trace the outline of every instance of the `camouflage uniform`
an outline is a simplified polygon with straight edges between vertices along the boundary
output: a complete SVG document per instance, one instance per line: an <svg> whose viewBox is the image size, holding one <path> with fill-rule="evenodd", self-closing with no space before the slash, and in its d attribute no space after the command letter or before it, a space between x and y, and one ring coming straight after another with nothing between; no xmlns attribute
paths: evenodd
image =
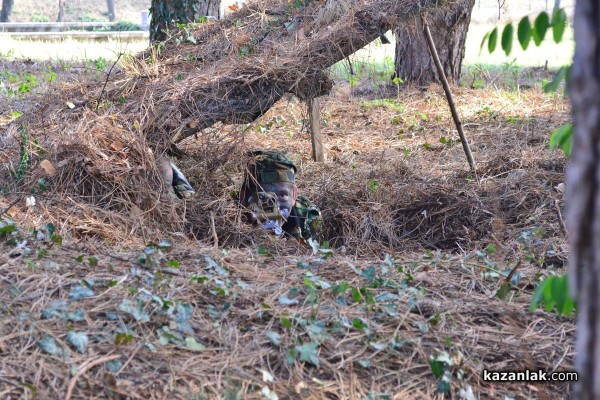
<svg viewBox="0 0 600 400"><path fill-rule="evenodd" d="M242 188L240 192L239 200L242 205L247 206L251 197L259 191L260 184L269 184L283 182L295 183L295 176L297 169L293 162L288 158L282 154L274 151L262 150L254 151L249 154L254 160L249 164ZM319 230L322 220L321 213L318 207L312 203L306 196L298 196L287 220L282 227L283 231L297 238L307 240L311 238L318 240Z"/></svg>

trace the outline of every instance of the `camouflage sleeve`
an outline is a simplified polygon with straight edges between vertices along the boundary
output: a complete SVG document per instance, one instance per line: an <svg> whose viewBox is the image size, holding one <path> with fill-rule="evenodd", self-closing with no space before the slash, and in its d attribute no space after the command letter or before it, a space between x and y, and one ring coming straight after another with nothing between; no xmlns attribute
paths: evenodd
<svg viewBox="0 0 600 400"><path fill-rule="evenodd" d="M306 197L301 195L298 198L295 205L297 216L301 231L302 236L305 240L312 238L315 240L320 241L321 237L321 233L322 217L319 208Z"/></svg>

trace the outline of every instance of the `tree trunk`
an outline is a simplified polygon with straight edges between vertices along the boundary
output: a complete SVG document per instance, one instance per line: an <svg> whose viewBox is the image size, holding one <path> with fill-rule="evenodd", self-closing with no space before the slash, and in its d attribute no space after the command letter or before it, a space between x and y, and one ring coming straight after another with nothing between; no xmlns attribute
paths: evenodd
<svg viewBox="0 0 600 400"><path fill-rule="evenodd" d="M600 213L600 98L598 94L600 90L600 4L595 0L577 0L575 9L574 26L576 47L571 75L570 94L574 128L572 157L567 174L567 219L571 252L569 274L571 289L577 300L577 333L575 366L579 374L574 393L574 399L600 399Z"/></svg>
<svg viewBox="0 0 600 400"><path fill-rule="evenodd" d="M0 12L0 22L9 22L11 18L14 1L15 0L2 0L2 8Z"/></svg>
<svg viewBox="0 0 600 400"><path fill-rule="evenodd" d="M65 9L64 0L59 0L59 9L57 17L57 22L62 22L64 21L65 13Z"/></svg>
<svg viewBox="0 0 600 400"><path fill-rule="evenodd" d="M116 18L115 12L114 1L115 0L107 0L108 17L110 22L114 22Z"/></svg>
<svg viewBox="0 0 600 400"><path fill-rule="evenodd" d="M465 42L475 0L462 0L452 6L451 10L435 10L429 13L427 19L433 38L436 47L447 78L451 82L457 83L460 77L462 62L465 52ZM439 82L439 78L433 61L429 53L423 32L422 22L420 18L415 18L410 23L395 29L396 43L395 76L405 81L421 86L426 86L432 82Z"/></svg>
<svg viewBox="0 0 600 400"><path fill-rule="evenodd" d="M560 7L561 0L555 0L553 8L553 13L557 11Z"/></svg>
<svg viewBox="0 0 600 400"><path fill-rule="evenodd" d="M186 23L193 22L203 16L210 16L219 17L219 10L220 0L152 0L151 5L150 42L163 41L167 38L166 30L172 22Z"/></svg>

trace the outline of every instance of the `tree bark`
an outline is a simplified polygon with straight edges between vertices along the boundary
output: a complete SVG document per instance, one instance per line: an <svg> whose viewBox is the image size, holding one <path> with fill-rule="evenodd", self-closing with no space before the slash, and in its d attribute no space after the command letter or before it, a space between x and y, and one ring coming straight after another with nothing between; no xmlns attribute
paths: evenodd
<svg viewBox="0 0 600 400"><path fill-rule="evenodd" d="M11 18L12 14L13 4L14 6L14 0L2 0L2 8L0 12L0 22L9 22Z"/></svg>
<svg viewBox="0 0 600 400"><path fill-rule="evenodd" d="M108 17L110 22L114 22L116 19L115 8L114 4L114 0L107 0Z"/></svg>
<svg viewBox="0 0 600 400"><path fill-rule="evenodd" d="M574 128L572 157L567 173L567 221L570 238L570 267L569 274L571 290L577 301L577 333L575 366L579 374L573 395L575 399L600 399L600 219L600 98L598 94L600 89L600 4L595 0L577 0L575 9L574 26L576 47L571 75L570 94Z"/></svg>
<svg viewBox="0 0 600 400"><path fill-rule="evenodd" d="M555 0L553 8L553 13L557 11L560 7L561 0Z"/></svg>
<svg viewBox="0 0 600 400"><path fill-rule="evenodd" d="M445 73L448 80L455 83L460 79L461 67L465 52L465 45L467 33L475 0L460 0L449 9L439 10L434 10L428 14L427 19ZM439 77L432 59L427 49L427 45L423 33L423 27L420 18L414 18L411 22L395 29L396 43L395 73L394 77L398 77L407 82L422 86L426 86L433 82L439 82Z"/></svg>
<svg viewBox="0 0 600 400"><path fill-rule="evenodd" d="M166 30L171 26L173 22L186 23L193 22L197 19L203 16L210 16L219 17L219 0L152 0L151 5L150 42L163 41L167 38Z"/></svg>
<svg viewBox="0 0 600 400"><path fill-rule="evenodd" d="M59 9L56 22L62 22L64 21L65 13L65 9L64 0L60 0L58 1Z"/></svg>

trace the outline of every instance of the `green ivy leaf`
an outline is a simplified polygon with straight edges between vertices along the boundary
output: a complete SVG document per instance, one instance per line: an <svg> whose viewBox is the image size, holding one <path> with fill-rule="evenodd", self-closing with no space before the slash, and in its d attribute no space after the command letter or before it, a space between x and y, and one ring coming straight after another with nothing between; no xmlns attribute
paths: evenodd
<svg viewBox="0 0 600 400"><path fill-rule="evenodd" d="M136 299L135 303L129 299L123 299L120 305L119 303L118 309L133 316L136 321L144 322L148 322L150 320L150 316L144 309L144 303L140 299Z"/></svg>
<svg viewBox="0 0 600 400"><path fill-rule="evenodd" d="M553 13L551 26L553 31L553 38L556 44L562 41L563 35L565 31L567 23L567 16L563 8L559 8Z"/></svg>
<svg viewBox="0 0 600 400"><path fill-rule="evenodd" d="M512 287L511 283L510 282L506 282L504 283L503 283L496 293L496 296L500 299L504 299L506 296L510 291Z"/></svg>
<svg viewBox="0 0 600 400"><path fill-rule="evenodd" d="M256 250L257 254L265 256L269 256L270 254L269 250L263 245L261 245L256 248Z"/></svg>
<svg viewBox="0 0 600 400"><path fill-rule="evenodd" d="M495 48L496 48L498 37L498 30L499 29L495 28L490 32L489 36L488 45L488 50L490 53L494 52Z"/></svg>
<svg viewBox="0 0 600 400"><path fill-rule="evenodd" d="M299 346L295 346L299 356L299 361L304 361L319 367L319 359L317 351L319 344L315 342L312 342L307 344Z"/></svg>
<svg viewBox="0 0 600 400"><path fill-rule="evenodd" d="M368 327L367 326L367 325L359 319L358 318L354 318L356 319L353 319L352 324L354 328L359 330L363 330Z"/></svg>
<svg viewBox="0 0 600 400"><path fill-rule="evenodd" d="M355 287L356 288L352 288L352 296L353 300L357 303L361 303L363 301L363 297L362 296L359 289Z"/></svg>
<svg viewBox="0 0 600 400"><path fill-rule="evenodd" d="M444 362L432 359L431 358L428 362L433 374L436 379L440 378L444 373Z"/></svg>
<svg viewBox="0 0 600 400"><path fill-rule="evenodd" d="M108 361L104 364L107 369L108 370L113 373L116 373L121 369L122 363L120 360L110 360L112 361Z"/></svg>
<svg viewBox="0 0 600 400"><path fill-rule="evenodd" d="M186 348L192 351L202 351L206 350L206 346L203 344L196 341L195 338L191 337L186 337L185 340L185 344Z"/></svg>
<svg viewBox="0 0 600 400"><path fill-rule="evenodd" d="M280 346L281 344L281 339L280 335L276 332L272 331L269 331L265 333L265 336L276 346Z"/></svg>
<svg viewBox="0 0 600 400"><path fill-rule="evenodd" d="M291 329L293 326L291 320L286 316L282 316L280 319L281 323L284 328Z"/></svg>
<svg viewBox="0 0 600 400"><path fill-rule="evenodd" d="M38 342L39 347L45 352L49 354L54 355L60 356L68 354L65 350L60 347L60 346L52 336L46 335Z"/></svg>
<svg viewBox="0 0 600 400"><path fill-rule="evenodd" d="M69 331L67 334L67 342L73 346L78 352L83 354L86 350L88 345L89 340L87 335L85 333L81 332Z"/></svg>
<svg viewBox="0 0 600 400"><path fill-rule="evenodd" d="M114 344L117 345L126 345L133 341L134 337L133 335L125 332L120 332L122 333L118 333L115 337Z"/></svg>
<svg viewBox="0 0 600 400"><path fill-rule="evenodd" d="M349 286L348 282L344 281L332 287L332 289L333 293L336 294L336 295L345 293L349 288Z"/></svg>
<svg viewBox="0 0 600 400"><path fill-rule="evenodd" d="M531 28L531 24L528 17L523 17L518 25L517 32L517 36L520 44L523 50L526 50L528 46L532 36Z"/></svg>
<svg viewBox="0 0 600 400"><path fill-rule="evenodd" d="M17 227L16 226L11 224L12 225L8 225L1 227L0 228L0 238L4 238L4 237L9 235L17 231Z"/></svg>
<svg viewBox="0 0 600 400"><path fill-rule="evenodd" d="M511 23L507 24L503 30L501 40L501 44L502 48L507 56L511 53L513 41L514 28L513 27Z"/></svg>
<svg viewBox="0 0 600 400"><path fill-rule="evenodd" d="M69 299L76 300L81 300L85 298L92 297L95 295L93 291L89 288L80 285L76 285L71 288L69 295Z"/></svg>

